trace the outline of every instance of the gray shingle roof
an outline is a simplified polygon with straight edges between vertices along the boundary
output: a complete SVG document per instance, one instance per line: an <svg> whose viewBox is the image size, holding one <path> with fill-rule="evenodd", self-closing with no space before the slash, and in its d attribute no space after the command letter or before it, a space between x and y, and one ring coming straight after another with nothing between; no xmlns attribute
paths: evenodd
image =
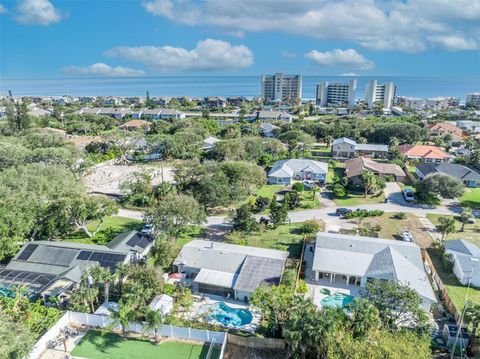
<svg viewBox="0 0 480 359"><path fill-rule="evenodd" d="M317 238L313 266L313 271L327 272L398 281L414 289L423 297L433 301L437 300L424 270L420 248L414 243L367 237L362 237L330 233L318 233Z"/></svg>
<svg viewBox="0 0 480 359"><path fill-rule="evenodd" d="M138 231L134 230L122 233L115 237L112 241L107 244L107 247L113 250L124 252L142 252L153 242L153 238L149 236L145 235Z"/></svg>
<svg viewBox="0 0 480 359"><path fill-rule="evenodd" d="M260 257L247 256L242 266L241 270L235 283L234 288L236 290L248 292L254 292L255 289L263 285L275 285L279 284L282 276L285 262L284 260Z"/></svg>
<svg viewBox="0 0 480 359"><path fill-rule="evenodd" d="M274 282L278 283L282 275L285 261L288 256L288 252L269 249L198 240L194 240L186 244L182 249L173 264L177 266L182 265L188 267L200 269L199 277L199 281L206 284L226 286L243 291L252 292L260 285Z"/></svg>
<svg viewBox="0 0 480 359"><path fill-rule="evenodd" d="M478 247L471 243L464 240L448 240L450 241L446 241L444 245L446 250L449 250L458 252L462 254L473 256L477 256L480 257L480 250Z"/></svg>
<svg viewBox="0 0 480 359"><path fill-rule="evenodd" d="M284 160L276 161L273 166L268 175L269 176L282 178L283 177L292 177L295 173L299 173L303 170L307 170L312 172L316 174L328 174L328 164L321 162L308 159L290 159L288 160Z"/></svg>

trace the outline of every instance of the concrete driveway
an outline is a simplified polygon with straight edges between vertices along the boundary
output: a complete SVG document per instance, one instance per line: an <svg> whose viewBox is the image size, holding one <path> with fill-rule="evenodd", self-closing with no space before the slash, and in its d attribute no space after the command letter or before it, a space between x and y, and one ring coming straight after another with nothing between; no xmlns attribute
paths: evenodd
<svg viewBox="0 0 480 359"><path fill-rule="evenodd" d="M401 189L397 182L387 182L384 190L385 198L391 203L402 205L406 205L407 203L405 200Z"/></svg>

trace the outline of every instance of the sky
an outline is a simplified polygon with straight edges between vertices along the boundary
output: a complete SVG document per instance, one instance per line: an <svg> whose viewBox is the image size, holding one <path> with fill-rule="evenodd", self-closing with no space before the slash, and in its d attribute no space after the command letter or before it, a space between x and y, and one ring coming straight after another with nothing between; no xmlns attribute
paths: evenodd
<svg viewBox="0 0 480 359"><path fill-rule="evenodd" d="M12 0L0 0L0 78L90 77L95 76L109 77L181 75L250 75L279 72L313 75L470 76L480 76L480 0L275 0Z"/></svg>

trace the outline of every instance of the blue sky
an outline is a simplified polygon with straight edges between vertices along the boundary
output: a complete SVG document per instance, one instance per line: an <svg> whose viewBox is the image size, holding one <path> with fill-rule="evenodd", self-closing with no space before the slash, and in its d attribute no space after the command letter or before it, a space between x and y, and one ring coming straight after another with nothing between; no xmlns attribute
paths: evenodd
<svg viewBox="0 0 480 359"><path fill-rule="evenodd" d="M361 75L394 75L459 76L480 75L480 0L411 0L407 1L341 0L263 0L127 0L121 1L67 0L0 0L0 74L2 78L21 78L75 76L143 76L197 74L220 74L257 75L262 73L283 72L322 75L356 74Z"/></svg>

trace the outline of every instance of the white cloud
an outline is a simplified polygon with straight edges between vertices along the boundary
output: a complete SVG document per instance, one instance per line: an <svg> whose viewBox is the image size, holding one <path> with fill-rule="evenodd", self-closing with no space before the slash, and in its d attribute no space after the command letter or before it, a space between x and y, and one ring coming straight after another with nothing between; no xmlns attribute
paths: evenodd
<svg viewBox="0 0 480 359"><path fill-rule="evenodd" d="M115 67L112 67L104 63L96 63L89 66L71 66L63 68L62 72L70 74L81 75L91 75L113 77L125 77L144 76L146 71L128 68L119 66Z"/></svg>
<svg viewBox="0 0 480 359"><path fill-rule="evenodd" d="M409 52L418 52L433 48L441 48L453 51L458 50L471 50L473 46L469 45L445 46L440 42L435 40L437 36L450 36L454 32L460 43L480 42L480 0L416 0L402 1L380 0L294 0L272 1L244 0L227 1L223 0L144 0L143 5L148 12L156 16L161 16L176 22L192 26L206 25L216 27L228 34L241 34L249 32L284 32L326 40L350 41L366 48L377 50L395 50Z"/></svg>
<svg viewBox="0 0 480 359"><path fill-rule="evenodd" d="M21 0L18 5L16 9L16 14L15 19L19 22L23 24L36 25L49 25L58 22L67 15L66 13L54 7L54 5L48 0Z"/></svg>
<svg viewBox="0 0 480 359"><path fill-rule="evenodd" d="M0 14L6 13L7 11L7 10L1 3L0 5Z"/></svg>
<svg viewBox="0 0 480 359"><path fill-rule="evenodd" d="M451 35L453 36L435 36L430 38L430 41L437 44L441 47L449 51L475 50L479 48L478 42L472 38L465 38L457 36Z"/></svg>
<svg viewBox="0 0 480 359"><path fill-rule="evenodd" d="M282 57L289 59L292 59L297 57L297 54L294 52L289 51L285 50L282 50L280 53Z"/></svg>
<svg viewBox="0 0 480 359"><path fill-rule="evenodd" d="M344 68L350 70L369 70L374 68L374 63L366 58L362 55L358 53L355 49L348 49L344 50L340 49L329 50L331 51L322 52L313 50L305 54L306 57L312 60L317 64L321 66L332 67L337 67Z"/></svg>
<svg viewBox="0 0 480 359"><path fill-rule="evenodd" d="M196 47L192 50L188 50L184 48L168 46L158 47L151 46L129 47L118 47L105 51L105 55L111 57L118 57L133 61L140 62L153 69L160 72L195 71L216 71L241 69L250 66L253 62L253 55L249 48L243 45L233 45L225 41L209 39L198 42Z"/></svg>
<svg viewBox="0 0 480 359"><path fill-rule="evenodd" d="M343 73L339 76L344 76L349 77L354 76L358 76L356 73L352 72L345 72L347 73Z"/></svg>

